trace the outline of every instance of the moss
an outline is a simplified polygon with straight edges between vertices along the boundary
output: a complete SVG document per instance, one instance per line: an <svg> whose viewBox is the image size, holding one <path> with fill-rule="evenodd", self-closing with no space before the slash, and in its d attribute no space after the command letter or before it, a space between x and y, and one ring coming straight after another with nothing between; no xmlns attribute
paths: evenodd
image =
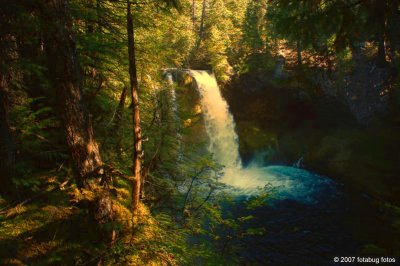
<svg viewBox="0 0 400 266"><path fill-rule="evenodd" d="M165 217L157 216L157 219L151 214L149 209L143 204L139 205L138 213L133 217L130 211L125 207L118 204L114 204L118 223L121 222L123 227L118 242L111 251L110 264L129 265L178 265L178 261L174 254L177 250L172 247L181 241L181 245L184 245L184 239L181 234L176 234L172 235L168 234L168 230L165 226Z"/></svg>
<svg viewBox="0 0 400 266"><path fill-rule="evenodd" d="M87 213L75 206L76 202L70 200L70 196L77 192L76 186L72 185L64 190L47 190L26 204L20 204L11 208L7 209L0 222L0 264L7 265L52 265L56 264L61 265L72 265L81 260L87 260L88 258L97 254L99 239L91 223ZM46 175L42 175L40 185L45 188L57 181L61 177L57 177Z"/></svg>
<svg viewBox="0 0 400 266"><path fill-rule="evenodd" d="M6 259L2 261L4 265L15 266L23 266L27 265L25 264L20 260L13 258L11 259Z"/></svg>
<svg viewBox="0 0 400 266"><path fill-rule="evenodd" d="M29 209L26 206L19 204L18 205L5 211L4 216L7 218L12 218L23 213L27 211Z"/></svg>
<svg viewBox="0 0 400 266"><path fill-rule="evenodd" d="M6 240L15 238L27 232L38 229L42 226L42 222L35 219L32 219L29 215L25 215L23 216L18 216L9 220L2 221L0 224L0 240Z"/></svg>
<svg viewBox="0 0 400 266"><path fill-rule="evenodd" d="M126 232L132 229L133 225L132 213L129 209L118 201L114 201L113 204L113 211L115 215L116 222L120 224L121 226L121 231Z"/></svg>

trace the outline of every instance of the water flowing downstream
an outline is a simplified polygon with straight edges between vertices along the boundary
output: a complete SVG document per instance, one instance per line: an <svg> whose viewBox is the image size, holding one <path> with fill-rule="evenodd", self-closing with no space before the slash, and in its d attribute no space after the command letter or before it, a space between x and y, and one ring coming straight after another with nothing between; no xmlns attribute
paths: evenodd
<svg viewBox="0 0 400 266"><path fill-rule="evenodd" d="M213 155L216 161L225 167L223 176L221 181L240 190L245 194L250 194L257 193L266 186L274 191L274 197L282 199L287 198L310 202L315 200L314 194L326 190L332 190L333 186L330 180L300 169L282 166L273 166L265 167L256 163L250 164L250 167L243 167L239 153L238 137L235 131L235 123L227 103L221 94L214 75L207 71L195 70L190 70L189 73L195 79L199 93L201 97L201 105L207 133L209 137L209 150Z"/></svg>
<svg viewBox="0 0 400 266"><path fill-rule="evenodd" d="M199 92L201 96L201 104L207 133L210 139L209 151L212 152L216 160L221 164L228 168L232 168L241 169L241 162L238 149L238 137L235 131L235 124L232 116L229 111L227 103L222 97L214 75L215 74L210 74L206 71L191 70L190 73L196 81Z"/></svg>

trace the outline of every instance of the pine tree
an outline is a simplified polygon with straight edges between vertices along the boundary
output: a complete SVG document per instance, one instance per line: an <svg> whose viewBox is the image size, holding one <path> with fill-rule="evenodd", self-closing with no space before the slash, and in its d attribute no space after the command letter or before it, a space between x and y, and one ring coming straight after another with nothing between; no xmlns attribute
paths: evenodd
<svg viewBox="0 0 400 266"><path fill-rule="evenodd" d="M48 62L49 75L52 79L52 83L56 89L58 106L64 125L67 143L73 164L78 176L78 183L84 185L88 176L96 173L102 165L102 161L100 155L98 145L95 139L89 114L84 102L82 93L79 61L76 51L75 42L73 38L72 19L69 7L69 1L65 0L48 0L41 5L41 18L43 21L44 44Z"/></svg>
<svg viewBox="0 0 400 266"><path fill-rule="evenodd" d="M243 42L247 44L251 51L251 53L258 53L263 50L264 46L264 29L266 25L264 18L265 14L264 10L265 6L263 5L262 1L248 1L244 22L243 29Z"/></svg>

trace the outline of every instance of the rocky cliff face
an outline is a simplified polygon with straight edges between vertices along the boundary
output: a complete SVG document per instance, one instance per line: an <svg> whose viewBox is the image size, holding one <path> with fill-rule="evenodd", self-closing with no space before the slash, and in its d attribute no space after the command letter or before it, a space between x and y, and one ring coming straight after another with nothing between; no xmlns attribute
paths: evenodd
<svg viewBox="0 0 400 266"><path fill-rule="evenodd" d="M353 115L357 120L360 125L367 126L375 122L388 113L389 97L389 93L391 90L391 83L390 85L391 74L389 69L384 67L380 67L372 60L368 60L367 57L360 53L353 57L353 64L352 71L343 75L336 73L328 73L322 70L316 70L311 78L312 82L322 90L324 94L334 97L338 100L345 102Z"/></svg>
<svg viewBox="0 0 400 266"><path fill-rule="evenodd" d="M303 164L305 168L345 181L370 194L400 202L396 188L400 187L396 175L400 170L397 161L400 156L400 137L394 126L386 125L379 115L384 115L388 107L386 96L381 94L388 84L386 80L387 71L367 62L367 64L356 67L353 72L348 74L346 84L337 90L339 83L331 78L322 80L324 86L331 82L331 88L316 86L315 82L300 82L293 79L278 83L271 77L253 74L244 75L234 80L225 90L225 95L235 119L240 142L240 153L245 162L257 158L267 164L282 164L291 165L303 157Z"/></svg>

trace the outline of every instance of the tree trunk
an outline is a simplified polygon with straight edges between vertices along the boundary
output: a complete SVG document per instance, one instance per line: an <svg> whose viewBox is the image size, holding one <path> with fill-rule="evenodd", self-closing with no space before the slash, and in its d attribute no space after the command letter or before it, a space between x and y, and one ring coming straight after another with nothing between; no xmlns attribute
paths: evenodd
<svg viewBox="0 0 400 266"><path fill-rule="evenodd" d="M124 87L121 94L118 106L116 112L115 116L114 129L116 131L118 131L121 125L121 121L123 116L123 112L125 105L127 94L128 89L127 86L124 86Z"/></svg>
<svg viewBox="0 0 400 266"><path fill-rule="evenodd" d="M200 25L199 34L199 44L203 38L204 32L204 23L206 15L206 0L203 0L202 8L202 12Z"/></svg>
<svg viewBox="0 0 400 266"><path fill-rule="evenodd" d="M0 192L4 195L9 194L13 191L12 182L11 180L13 172L15 160L15 152L13 143L13 138L9 123L9 118L8 114L9 110L9 97L7 91L7 84L6 77L0 72L0 159Z"/></svg>
<svg viewBox="0 0 400 266"><path fill-rule="evenodd" d="M9 122L10 94L9 82L11 78L11 73L16 71L18 75L18 70L13 68L16 61L18 63L18 55L16 51L16 41L14 29L16 21L15 17L16 15L13 8L17 4L12 3L0 2L0 73L0 194L10 196L15 193L12 179L14 170L15 158L15 150L12 133Z"/></svg>
<svg viewBox="0 0 400 266"><path fill-rule="evenodd" d="M378 52L377 65L383 67L387 64L386 57L386 50L385 46L386 32L386 23L385 18L386 6L386 2L381 0L375 0L374 7L375 7L375 11L376 13L375 18L378 24L377 31L376 35L378 43Z"/></svg>
<svg viewBox="0 0 400 266"><path fill-rule="evenodd" d="M42 7L42 14L45 49L47 55L50 74L57 93L57 101L60 113L65 129L67 143L73 164L78 176L78 185L81 186L85 185L86 177L91 174L95 174L103 164L99 153L99 149L95 139L88 111L83 103L79 63L77 59L75 44L73 39L72 20L68 5L69 0L47 0Z"/></svg>
<svg viewBox="0 0 400 266"><path fill-rule="evenodd" d="M400 1L398 0L393 0L391 6L390 10L391 10L389 27L390 27L390 56L392 65L395 65L396 55L396 50L397 50L400 38L400 32L399 28L400 22L400 15L398 9L399 9Z"/></svg>
<svg viewBox="0 0 400 266"><path fill-rule="evenodd" d="M298 68L301 69L302 67L302 56L301 51L302 53L301 46L301 42L298 40L296 43L297 56L297 60Z"/></svg>
<svg viewBox="0 0 400 266"><path fill-rule="evenodd" d="M132 194L132 204L133 212L137 213L139 205L140 198L141 184L142 175L141 170L142 159L143 155L142 148L142 141L140 121L140 115L138 95L138 87L137 74L134 41L134 33L133 22L131 12L131 4L130 0L128 0L127 5L127 29L128 39L129 67L130 85L131 89L132 109L133 131L134 140L133 165L134 184Z"/></svg>
<svg viewBox="0 0 400 266"><path fill-rule="evenodd" d="M120 130L121 126L121 122L123 117L123 113L125 105L127 94L128 89L125 85L121 94L118 106L115 114L114 127L114 132L117 136L117 142L115 147L116 151L119 156L121 155L122 143L122 138Z"/></svg>
<svg viewBox="0 0 400 266"><path fill-rule="evenodd" d="M195 32L196 28L196 23L195 4L196 4L195 0L193 0L192 3L192 21L193 29Z"/></svg>
<svg viewBox="0 0 400 266"><path fill-rule="evenodd" d="M383 67L385 66L387 62L386 59L386 54L385 41L385 37L383 33L378 33L378 52L377 65Z"/></svg>

